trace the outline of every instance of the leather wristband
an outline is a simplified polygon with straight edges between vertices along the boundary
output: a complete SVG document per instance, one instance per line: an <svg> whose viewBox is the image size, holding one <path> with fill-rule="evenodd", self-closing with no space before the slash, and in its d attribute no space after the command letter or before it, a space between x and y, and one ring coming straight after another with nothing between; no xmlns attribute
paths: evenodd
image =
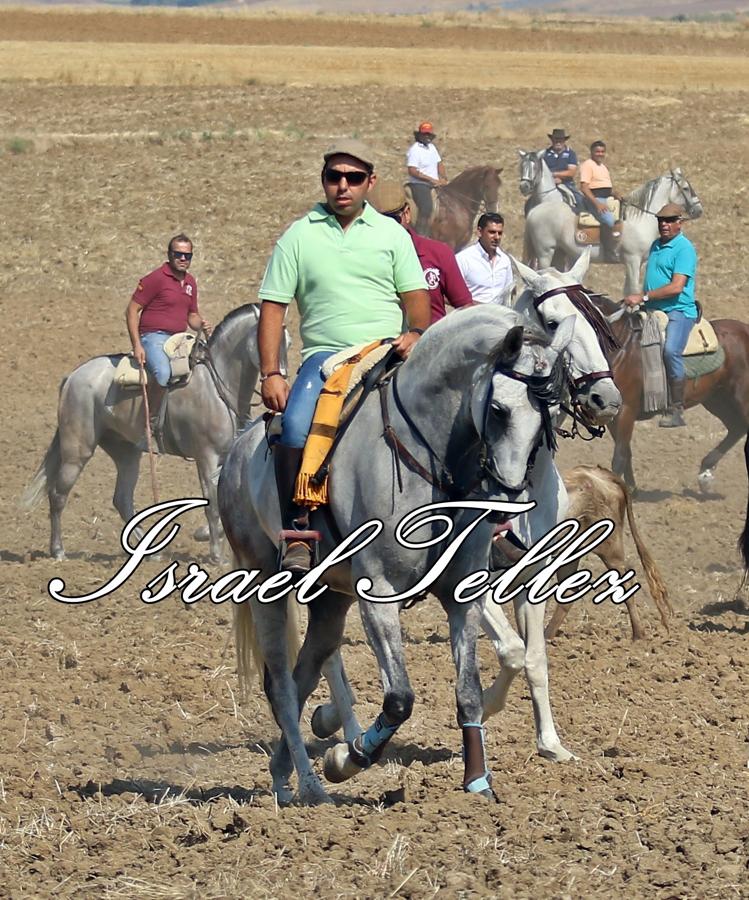
<svg viewBox="0 0 749 900"><path fill-rule="evenodd" d="M261 383L270 378L276 376L280 376L285 378L284 374L279 370L274 370L272 371L260 376L260 381Z"/></svg>
<svg viewBox="0 0 749 900"><path fill-rule="evenodd" d="M424 334L425 329L414 327L415 328L410 328L408 329L408 333L415 333L421 336L422 335Z"/></svg>

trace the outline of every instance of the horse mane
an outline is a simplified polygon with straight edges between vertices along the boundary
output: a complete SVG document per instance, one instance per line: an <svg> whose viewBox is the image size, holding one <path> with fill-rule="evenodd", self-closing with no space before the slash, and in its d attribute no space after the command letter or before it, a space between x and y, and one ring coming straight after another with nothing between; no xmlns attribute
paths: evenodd
<svg viewBox="0 0 749 900"><path fill-rule="evenodd" d="M641 211L647 211L655 193L657 185L662 176L657 176L633 191L625 197L625 203Z"/></svg>
<svg viewBox="0 0 749 900"><path fill-rule="evenodd" d="M609 324L604 318L601 312L592 301L590 297L593 292L584 289L568 289L567 296L573 304L583 315L592 327L602 349L605 355L621 349L621 344L614 334Z"/></svg>
<svg viewBox="0 0 749 900"><path fill-rule="evenodd" d="M448 184L443 187L443 190L453 187L461 187L463 183L472 179L480 172L483 173L496 167L485 165L480 166L475 166L465 170L453 178Z"/></svg>
<svg viewBox="0 0 749 900"><path fill-rule="evenodd" d="M209 347L227 331L230 325L234 323L236 319L248 314L251 308L257 305L253 303L247 303L230 311L218 324L212 333L208 343Z"/></svg>

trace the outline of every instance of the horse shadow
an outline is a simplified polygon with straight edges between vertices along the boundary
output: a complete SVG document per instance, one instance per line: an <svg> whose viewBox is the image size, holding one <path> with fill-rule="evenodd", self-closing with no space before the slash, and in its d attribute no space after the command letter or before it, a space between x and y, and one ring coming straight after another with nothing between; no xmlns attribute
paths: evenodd
<svg viewBox="0 0 749 900"><path fill-rule="evenodd" d="M128 793L142 796L147 802L159 805L166 800L177 799L196 805L200 805L220 799L231 799L240 804L252 804L261 796L270 794L270 791L261 789L246 789L239 786L215 786L207 789L195 786L187 787L160 780L130 778L124 779L116 778L107 783L96 783L89 781L84 785L69 785L68 790L76 794L83 800L92 799L100 794L104 797L116 797Z"/></svg>
<svg viewBox="0 0 749 900"><path fill-rule="evenodd" d="M742 629L736 625L726 625L721 622L712 621L700 622L690 622L688 626L690 630L705 633L719 633L717 632L740 634L740 635L749 634L749 606L744 598L737 594L732 599L713 602L706 604L698 610L699 614L713 618L717 618L727 613L731 613L748 618Z"/></svg>

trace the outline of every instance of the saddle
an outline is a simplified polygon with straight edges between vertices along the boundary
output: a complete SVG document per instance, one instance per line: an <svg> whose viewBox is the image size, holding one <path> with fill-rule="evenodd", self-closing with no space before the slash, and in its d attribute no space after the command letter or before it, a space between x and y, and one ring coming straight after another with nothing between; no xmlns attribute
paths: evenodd
<svg viewBox="0 0 749 900"><path fill-rule="evenodd" d="M577 244L583 246L600 244L600 224L593 214L586 210L579 212L578 217L575 234L575 239ZM609 197L604 199L608 208L613 214L616 221L621 221L621 205L620 201L613 197Z"/></svg>
<svg viewBox="0 0 749 900"><path fill-rule="evenodd" d="M198 344L196 337L192 332L180 332L171 336L164 344L164 349L170 359L171 368L170 387L181 386L188 383L195 363ZM138 389L141 385L141 379L140 368L130 353L122 357L117 366L113 377L114 383L125 389ZM148 375L147 370L144 374L146 384L148 381Z"/></svg>

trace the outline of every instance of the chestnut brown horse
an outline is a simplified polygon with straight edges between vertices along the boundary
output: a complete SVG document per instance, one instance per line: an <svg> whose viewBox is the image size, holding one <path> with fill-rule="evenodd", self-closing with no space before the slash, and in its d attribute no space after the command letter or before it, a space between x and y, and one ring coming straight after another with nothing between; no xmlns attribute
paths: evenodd
<svg viewBox="0 0 749 900"><path fill-rule="evenodd" d="M725 356L723 364L714 372L686 381L685 406L689 408L700 404L721 421L727 430L726 436L701 460L698 478L700 489L708 493L714 481L714 471L722 458L747 432L749 425L749 325L732 319L720 319L711 321ZM622 477L631 491L637 490L632 463L631 440L635 422L649 418L656 414L642 412L643 380L640 339L639 316L624 313L617 321L611 321L610 316L621 311L620 305L605 297L595 295L590 297L609 320L612 330L622 346L609 356L616 386L622 395L623 405L610 428L615 444L611 468Z"/></svg>
<svg viewBox="0 0 749 900"><path fill-rule="evenodd" d="M431 225L430 232L432 238L448 243L456 252L468 244L474 237L474 222L483 204L486 212L494 212L498 211L498 193L501 182L500 175L501 169L488 166L479 166L465 170L446 185L437 189L439 205Z"/></svg>

